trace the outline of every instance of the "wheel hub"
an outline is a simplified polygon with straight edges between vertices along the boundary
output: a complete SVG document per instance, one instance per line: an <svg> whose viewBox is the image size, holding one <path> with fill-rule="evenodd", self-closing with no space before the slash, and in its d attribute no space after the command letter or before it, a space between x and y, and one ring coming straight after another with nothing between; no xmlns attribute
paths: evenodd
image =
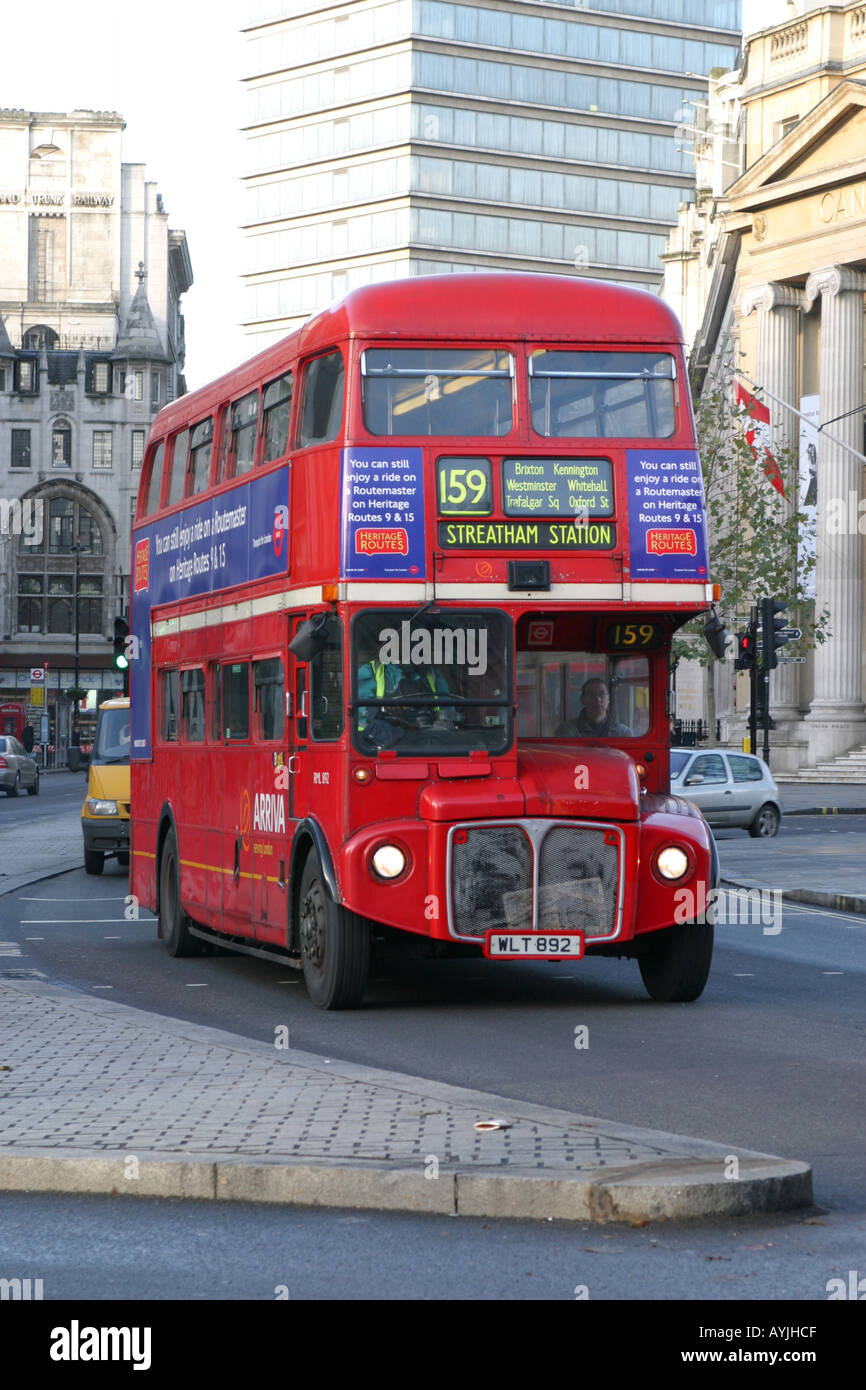
<svg viewBox="0 0 866 1390"><path fill-rule="evenodd" d="M324 934L323 925L320 919L320 909L312 894L308 894L302 903L300 929L302 956L320 969L324 958Z"/></svg>

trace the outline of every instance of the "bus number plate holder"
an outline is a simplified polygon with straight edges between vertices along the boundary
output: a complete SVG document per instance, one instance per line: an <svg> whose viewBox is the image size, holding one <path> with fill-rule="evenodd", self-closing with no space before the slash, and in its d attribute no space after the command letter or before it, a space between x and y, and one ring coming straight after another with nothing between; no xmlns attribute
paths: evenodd
<svg viewBox="0 0 866 1390"><path fill-rule="evenodd" d="M520 933L506 930L500 931L493 930L486 933L484 939L484 954L487 958L500 960L521 959L576 960L583 958L585 939L583 932Z"/></svg>

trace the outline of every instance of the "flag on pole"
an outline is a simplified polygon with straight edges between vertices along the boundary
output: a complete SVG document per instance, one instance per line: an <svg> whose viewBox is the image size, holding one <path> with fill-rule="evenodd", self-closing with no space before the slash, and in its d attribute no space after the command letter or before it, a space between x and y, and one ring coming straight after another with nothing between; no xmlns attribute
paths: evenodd
<svg viewBox="0 0 866 1390"><path fill-rule="evenodd" d="M787 501L781 469L770 448L771 433L769 408L756 399L737 379L735 385L735 402L743 418L745 437L756 463L761 465L765 475L780 495Z"/></svg>

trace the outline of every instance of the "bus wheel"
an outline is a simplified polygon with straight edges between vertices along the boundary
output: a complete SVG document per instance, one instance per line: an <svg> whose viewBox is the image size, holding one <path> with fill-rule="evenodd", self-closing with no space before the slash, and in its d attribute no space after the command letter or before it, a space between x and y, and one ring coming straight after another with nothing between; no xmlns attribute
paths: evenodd
<svg viewBox="0 0 866 1390"><path fill-rule="evenodd" d="M316 855L312 851L307 857L301 877L299 897L300 919L300 940L304 977L311 1000L317 1007L330 1010L354 1008L361 1003L369 974L370 960L370 928L364 919L334 903L327 891Z"/></svg>
<svg viewBox="0 0 866 1390"><path fill-rule="evenodd" d="M198 939L189 933L189 919L180 904L177 842L174 830L169 830L164 842L160 864L159 934L172 957L187 957L201 954L201 946Z"/></svg>
<svg viewBox="0 0 866 1390"><path fill-rule="evenodd" d="M654 934L645 944L645 953L638 957L642 980L651 998L657 1002L692 1002L701 995L708 977L713 949L713 925L709 923L683 923L665 929Z"/></svg>

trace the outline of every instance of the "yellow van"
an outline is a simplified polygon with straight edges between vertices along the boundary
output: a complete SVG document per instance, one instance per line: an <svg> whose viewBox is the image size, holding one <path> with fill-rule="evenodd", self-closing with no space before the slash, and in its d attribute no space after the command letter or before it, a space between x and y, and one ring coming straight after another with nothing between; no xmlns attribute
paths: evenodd
<svg viewBox="0 0 866 1390"><path fill-rule="evenodd" d="M130 698L115 698L100 704L90 761L86 799L82 811L85 870L89 875L102 874L106 855L116 855L120 866L128 866L130 841Z"/></svg>

